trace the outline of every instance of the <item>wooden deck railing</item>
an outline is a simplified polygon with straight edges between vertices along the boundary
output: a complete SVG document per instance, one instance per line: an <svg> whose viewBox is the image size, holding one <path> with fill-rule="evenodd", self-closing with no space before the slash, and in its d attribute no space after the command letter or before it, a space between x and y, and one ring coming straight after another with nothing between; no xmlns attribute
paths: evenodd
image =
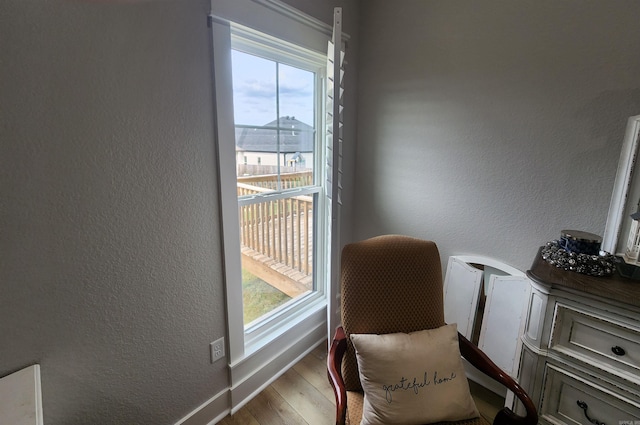
<svg viewBox="0 0 640 425"><path fill-rule="evenodd" d="M238 182L256 187L274 190L282 190L311 185L313 181L312 171L305 171L285 174L281 174L279 180L276 174L255 175L247 176L241 176L237 178ZM278 188L278 179L282 187Z"/></svg>
<svg viewBox="0 0 640 425"><path fill-rule="evenodd" d="M239 215L241 244L275 261L307 276L312 273L313 198L309 196L295 196L285 199L266 200L261 202L239 207ZM264 175L262 176L238 177L238 196L273 192L277 187L277 175ZM311 172L284 174L280 179L281 188L285 189L311 184Z"/></svg>

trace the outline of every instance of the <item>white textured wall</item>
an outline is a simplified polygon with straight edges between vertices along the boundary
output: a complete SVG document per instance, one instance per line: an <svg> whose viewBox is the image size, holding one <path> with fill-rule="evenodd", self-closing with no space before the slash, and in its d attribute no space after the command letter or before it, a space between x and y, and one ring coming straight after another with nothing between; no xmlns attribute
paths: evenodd
<svg viewBox="0 0 640 425"><path fill-rule="evenodd" d="M559 235L562 229L578 229L603 234L619 154L627 118L640 112L640 26L636 24L640 11L640 1L591 1L431 0L369 1L361 8L360 29L358 132L355 214L355 239L383 233L404 233L437 241L445 263L448 255L470 253L492 257L524 270L529 267L539 246Z"/></svg>
<svg viewBox="0 0 640 425"><path fill-rule="evenodd" d="M0 377L32 363L41 363L44 418L46 425L131 424L170 425L228 385L224 361L210 365L208 343L225 334L225 322L213 133L207 0L120 2L64 2L37 0L2 0L0 10Z"/></svg>

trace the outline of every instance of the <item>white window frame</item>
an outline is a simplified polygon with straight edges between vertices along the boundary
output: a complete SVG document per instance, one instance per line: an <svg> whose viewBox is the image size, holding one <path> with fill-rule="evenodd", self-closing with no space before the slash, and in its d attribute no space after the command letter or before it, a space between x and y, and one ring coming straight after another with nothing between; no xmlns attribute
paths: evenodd
<svg viewBox="0 0 640 425"><path fill-rule="evenodd" d="M322 212L326 210L325 201L325 175L326 154L324 133L325 123L324 81L326 77L326 54L320 54L235 23L231 23L231 49L239 51L310 71L316 74L314 90L316 96L314 108L314 125L316 130L315 139L319 145L314 152L314 183L313 187L281 191L277 194L269 194L268 199L272 200L292 197L294 193L300 195L310 195L314 197L314 225L313 278L315 290L308 294L291 301L248 326L243 323L242 308L229 308L228 317L230 322L242 321L244 330L245 353L252 353L281 333L284 324L297 318L304 319L308 314L308 310L313 311L326 306L326 276L323 268L316 266L325 263L324 256L326 249L325 238L327 222L326 217ZM242 278L235 266L228 277L230 285L241 285ZM241 251L229 252L225 251L225 262L241 262ZM266 196L256 196L253 201L239 203L245 205L266 200ZM231 181L223 176L222 185L236 185L235 178ZM242 300L238 300L234 297L230 302L242 307ZM221 157L219 161L228 161L235 160L235 153L233 158ZM235 329L240 327L234 323ZM236 233L239 234L239 226Z"/></svg>
<svg viewBox="0 0 640 425"><path fill-rule="evenodd" d="M314 273L323 272L314 276L318 292L305 296L303 302L293 303L274 314L269 321L252 327L245 332L242 314L241 260L239 234L238 201L236 192L235 143L217 143L218 155L223 239L228 323L227 352L231 383L231 411L235 412L255 394L265 387L296 361L327 338L327 283L330 279L322 265L328 263L326 246L316 246L314 252ZM233 94L231 84L231 39L241 32L246 46L250 46L251 32L263 46L268 39L279 40L276 46L287 57L286 49L282 49L288 40L310 51L315 60L320 57L326 64L326 45L331 36L331 27L305 15L277 0L212 0L212 14L213 60L216 130L218 140L235 140L233 113ZM325 237L323 229L330 224L325 214L326 149L320 148L315 156L314 173L320 173L315 180L322 188L315 201L314 212L318 230L314 236L318 240ZM320 87L317 111L316 131L321 134L325 131L324 87ZM327 72L322 66L317 72ZM284 63L292 64L290 60L283 60ZM324 137L321 142L324 147Z"/></svg>

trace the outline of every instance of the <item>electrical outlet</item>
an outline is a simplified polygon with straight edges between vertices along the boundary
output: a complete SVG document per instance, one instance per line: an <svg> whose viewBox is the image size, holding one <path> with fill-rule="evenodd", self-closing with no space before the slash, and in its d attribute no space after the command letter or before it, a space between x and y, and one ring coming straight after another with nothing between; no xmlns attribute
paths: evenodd
<svg viewBox="0 0 640 425"><path fill-rule="evenodd" d="M211 363L213 363L225 356L225 350L224 337L223 337L210 343L210 357Z"/></svg>

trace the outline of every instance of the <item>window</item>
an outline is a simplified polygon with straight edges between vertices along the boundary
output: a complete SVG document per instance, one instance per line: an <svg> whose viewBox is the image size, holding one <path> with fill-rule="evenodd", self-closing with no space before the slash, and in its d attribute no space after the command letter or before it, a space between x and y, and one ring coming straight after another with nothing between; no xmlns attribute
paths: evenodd
<svg viewBox="0 0 640 425"><path fill-rule="evenodd" d="M237 161L236 165L242 274L243 324L248 336L256 329L299 304L324 295L324 278L316 266L316 260L322 253L325 221L317 211L322 211L324 175L322 169L324 139L322 129L322 97L326 63L325 56L233 24L231 32L233 95L235 130L235 147ZM301 161L302 155L309 160Z"/></svg>
<svg viewBox="0 0 640 425"><path fill-rule="evenodd" d="M326 342L328 329L335 329L338 302L337 289L327 283L337 275L336 259L338 255L339 205L341 134L341 104L332 100L342 98L342 86L333 84L344 72L333 64L338 55L342 64L343 51L335 52L331 44L333 28L276 0L211 0L212 64L216 144L217 150L228 325L227 358L230 369L232 413L236 411L258 391L313 347ZM263 310L250 312L243 307L249 304L242 297L252 295L263 305L268 293L276 295Z"/></svg>

